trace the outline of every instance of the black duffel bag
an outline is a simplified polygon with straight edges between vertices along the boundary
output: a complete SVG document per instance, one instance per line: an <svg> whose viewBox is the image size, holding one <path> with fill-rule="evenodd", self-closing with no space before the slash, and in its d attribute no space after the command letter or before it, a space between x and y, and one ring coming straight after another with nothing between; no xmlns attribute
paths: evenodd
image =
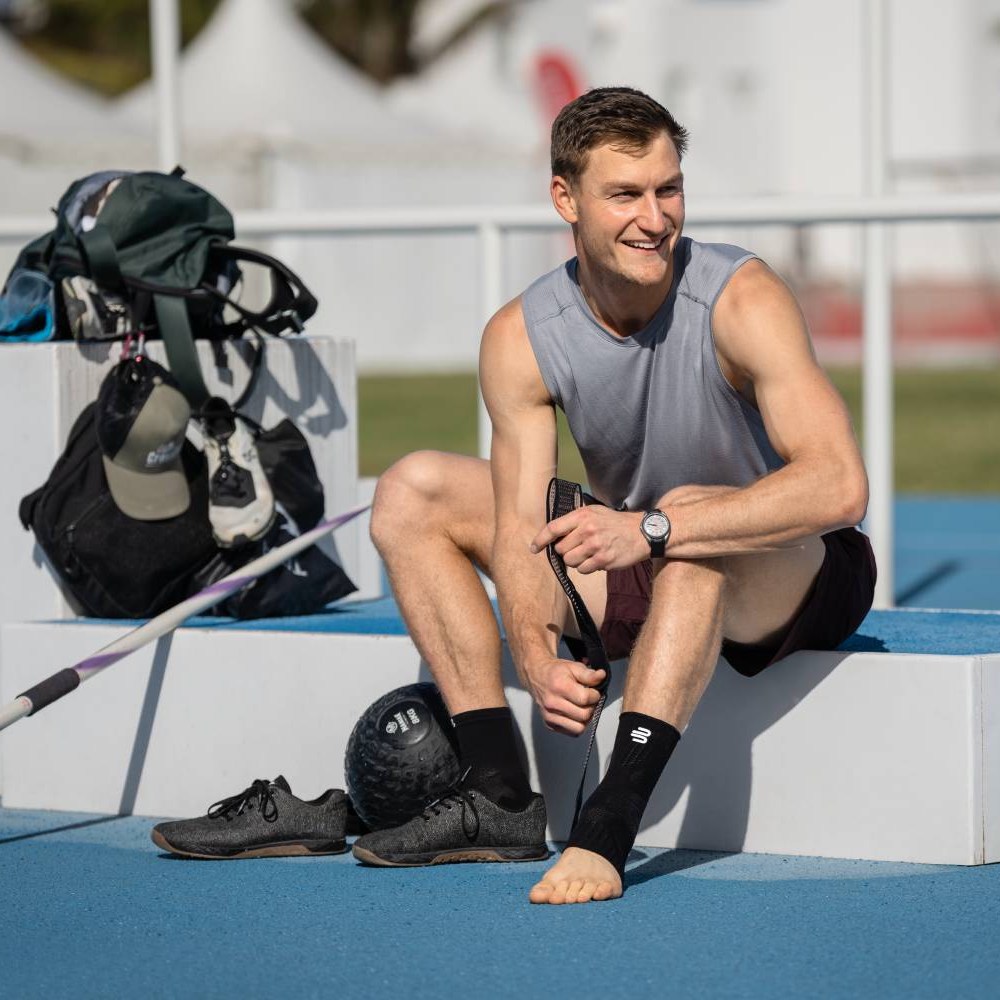
<svg viewBox="0 0 1000 1000"><path fill-rule="evenodd" d="M19 516L24 527L32 530L51 566L83 614L103 618L142 618L154 616L194 593L197 574L212 562L218 550L208 520L208 481L206 459L190 442L184 442L181 458L191 497L187 511L176 517L155 521L139 521L120 512L108 489L96 427L96 402L86 406L72 427L66 447L45 484L21 500Z"/></svg>
<svg viewBox="0 0 1000 1000"><path fill-rule="evenodd" d="M307 443L296 426L287 418L270 431L258 431L257 449L279 506L277 521L263 540L231 550L221 550L214 541L208 515L208 476L206 458L187 440L180 455L191 498L186 512L163 520L135 520L120 511L108 489L96 426L96 403L89 404L75 421L64 450L45 484L21 500L19 515L24 528L33 530L38 544L80 613L97 618L147 618L157 615L291 537L316 525L324 513L323 493ZM215 613L242 618L313 613L356 589L341 567L314 546L222 603Z"/></svg>

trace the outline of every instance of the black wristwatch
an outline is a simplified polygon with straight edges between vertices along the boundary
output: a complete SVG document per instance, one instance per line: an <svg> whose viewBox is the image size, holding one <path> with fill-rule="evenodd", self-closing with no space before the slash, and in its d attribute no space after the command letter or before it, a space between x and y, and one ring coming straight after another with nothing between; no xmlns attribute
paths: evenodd
<svg viewBox="0 0 1000 1000"><path fill-rule="evenodd" d="M645 513L640 524L641 532L649 544L651 556L658 558L664 557L667 543L669 539L671 528L670 520L665 513L658 509L654 509Z"/></svg>

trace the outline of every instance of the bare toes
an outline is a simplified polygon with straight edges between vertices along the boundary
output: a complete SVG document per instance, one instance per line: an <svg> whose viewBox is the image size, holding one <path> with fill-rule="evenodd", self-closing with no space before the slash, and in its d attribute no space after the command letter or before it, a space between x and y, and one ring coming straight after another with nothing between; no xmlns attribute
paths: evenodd
<svg viewBox="0 0 1000 1000"><path fill-rule="evenodd" d="M535 903L545 903L549 902L553 889L552 883L545 881L541 881L530 889L529 898L530 902Z"/></svg>
<svg viewBox="0 0 1000 1000"><path fill-rule="evenodd" d="M585 884L582 879L576 879L569 883L565 899L566 903L575 903L581 901L580 897Z"/></svg>
<svg viewBox="0 0 1000 1000"><path fill-rule="evenodd" d="M610 882L600 882L593 894L593 899L597 901L602 901L614 898L621 893L615 892L615 888Z"/></svg>
<svg viewBox="0 0 1000 1000"><path fill-rule="evenodd" d="M565 879L555 883L553 894L549 901L554 904L564 904L566 900L568 888L568 883Z"/></svg>

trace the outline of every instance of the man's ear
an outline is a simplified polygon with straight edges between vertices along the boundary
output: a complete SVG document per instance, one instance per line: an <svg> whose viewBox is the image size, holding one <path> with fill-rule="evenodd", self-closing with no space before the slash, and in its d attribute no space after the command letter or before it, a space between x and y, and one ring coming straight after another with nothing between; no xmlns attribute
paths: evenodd
<svg viewBox="0 0 1000 1000"><path fill-rule="evenodd" d="M552 177L550 188L550 194L554 207L563 220L570 224L575 224L578 220L578 215L575 195L572 186L569 181L561 176L557 175Z"/></svg>

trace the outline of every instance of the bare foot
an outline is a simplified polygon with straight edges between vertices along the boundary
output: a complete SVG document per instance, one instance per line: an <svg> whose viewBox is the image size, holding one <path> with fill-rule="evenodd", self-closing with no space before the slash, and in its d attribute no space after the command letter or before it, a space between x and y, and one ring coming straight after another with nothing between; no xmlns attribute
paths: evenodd
<svg viewBox="0 0 1000 1000"><path fill-rule="evenodd" d="M567 847L558 861L530 891L529 898L532 903L560 904L607 900L620 897L623 891L621 878L612 864L602 856L581 848Z"/></svg>

